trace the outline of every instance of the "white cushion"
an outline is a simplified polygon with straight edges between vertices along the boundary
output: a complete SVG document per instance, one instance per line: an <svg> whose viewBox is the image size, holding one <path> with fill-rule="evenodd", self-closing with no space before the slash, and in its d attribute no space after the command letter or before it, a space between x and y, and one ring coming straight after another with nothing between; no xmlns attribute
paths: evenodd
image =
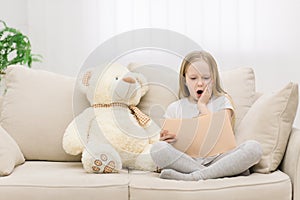
<svg viewBox="0 0 300 200"><path fill-rule="evenodd" d="M252 105L255 101L255 97L256 93L255 92L255 76L252 68L244 67L243 68L239 68L220 72L220 76L223 87L224 90L231 96L234 103L235 113L236 118L235 123L235 129L239 125L241 121L244 117Z"/></svg>
<svg viewBox="0 0 300 200"><path fill-rule="evenodd" d="M246 140L253 139L261 143L263 150L263 156L260 162L252 168L256 172L267 173L276 170L283 157L296 113L298 104L298 85L293 83L289 83L281 90L275 93L263 95L255 102L237 128L236 133L237 142L241 143Z"/></svg>
<svg viewBox="0 0 300 200"><path fill-rule="evenodd" d="M66 154L62 147L62 140L64 132L66 128L73 118L73 105L72 101L75 82L74 78L72 78L41 70L35 70L19 66L12 66L7 69L5 78L7 86L7 92L3 100L0 121L3 128L15 139L27 160L51 160L55 161L66 160L70 161L75 160L80 160L80 157L71 156Z"/></svg>
<svg viewBox="0 0 300 200"><path fill-rule="evenodd" d="M26 161L23 165L16 168L14 172L10 176L0 179L0 188L1 200L21 200L19 199L29 200L33 199L37 200L81 200L85 199L94 200L98 199L121 200L128 200L128 182L130 181L127 170L123 170L118 173L104 174L96 174L86 173L82 167L81 162L58 162L36 161Z"/></svg>
<svg viewBox="0 0 300 200"><path fill-rule="evenodd" d="M154 65L142 65L135 63L131 63L128 67L131 71L143 74L146 77L149 88L149 90L146 94L141 100L138 106L145 114L149 115L152 119L158 123L160 123L159 120L162 119L166 109L169 104L177 100L178 100L178 93L179 89L178 82L178 73L170 68L164 66Z"/></svg>
<svg viewBox="0 0 300 200"><path fill-rule="evenodd" d="M19 147L12 137L0 126L0 176L3 176L11 174L15 167L16 166L20 164L24 163L25 160L22 153L19 148Z"/></svg>
<svg viewBox="0 0 300 200"><path fill-rule="evenodd" d="M129 185L130 195L130 199L137 199L150 200L154 199L191 200L199 199L210 200L216 200L220 199L225 200L233 200L231 199L246 200L260 199L269 200L269 199L276 200L290 200L292 195L291 192L291 181L287 174L280 171L277 171L270 174L264 174L254 173L249 176L241 176L226 178L211 179L198 181L186 181L168 180L159 178L157 173L144 173L136 171L137 172L130 172L130 180Z"/></svg>

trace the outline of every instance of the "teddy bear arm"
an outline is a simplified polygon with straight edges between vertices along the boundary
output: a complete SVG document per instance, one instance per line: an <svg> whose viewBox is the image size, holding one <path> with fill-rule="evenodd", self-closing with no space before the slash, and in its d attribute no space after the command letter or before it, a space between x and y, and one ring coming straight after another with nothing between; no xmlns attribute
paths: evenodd
<svg viewBox="0 0 300 200"><path fill-rule="evenodd" d="M72 121L67 128L64 134L63 141L63 149L64 149L66 153L73 155L77 155L82 152L82 145L80 139L77 137L76 128L74 125L74 122Z"/></svg>
<svg viewBox="0 0 300 200"><path fill-rule="evenodd" d="M145 130L149 136L149 144L152 144L158 141L159 141L160 137L160 133L161 129L160 128L154 121L150 120L147 124L144 129L145 129Z"/></svg>
<svg viewBox="0 0 300 200"><path fill-rule="evenodd" d="M155 163L154 163L150 154L150 150L152 146L150 143L149 145L147 145L141 154L136 158L135 163L135 169L147 171L156 171L157 168Z"/></svg>
<svg viewBox="0 0 300 200"><path fill-rule="evenodd" d="M63 147L66 153L73 155L76 155L81 154L84 148L84 144L86 144L90 123L94 118L94 116L92 108L88 108L76 117L73 120L69 125L66 130L64 134L63 141Z"/></svg>

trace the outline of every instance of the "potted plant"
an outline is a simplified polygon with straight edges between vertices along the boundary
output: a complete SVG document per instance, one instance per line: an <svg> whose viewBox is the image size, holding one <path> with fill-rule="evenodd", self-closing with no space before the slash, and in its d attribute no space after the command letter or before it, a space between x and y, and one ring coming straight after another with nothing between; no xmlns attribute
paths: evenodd
<svg viewBox="0 0 300 200"><path fill-rule="evenodd" d="M32 54L31 49L31 44L28 37L17 30L13 28L7 26L5 22L1 20L0 21L0 74L4 74L5 73L5 69L10 65L15 64L20 64L31 68L32 62L38 61L41 61L41 56L36 54Z"/></svg>

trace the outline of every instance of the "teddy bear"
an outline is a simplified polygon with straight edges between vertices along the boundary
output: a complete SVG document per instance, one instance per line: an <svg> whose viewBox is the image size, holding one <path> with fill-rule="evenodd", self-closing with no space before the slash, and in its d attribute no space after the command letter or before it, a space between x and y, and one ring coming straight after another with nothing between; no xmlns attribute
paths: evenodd
<svg viewBox="0 0 300 200"><path fill-rule="evenodd" d="M105 67L100 67L86 70L78 81L80 89L86 96L90 103L90 107L86 108L83 112L74 118L65 131L63 139L63 147L66 153L73 155L77 155L82 153L81 158L84 170L90 173L105 173L118 172L123 168L152 171L156 171L156 167L151 158L150 153L150 149L153 143L159 141L160 127L136 107L148 90L146 79L142 74L131 72L129 68L116 63L108 65L103 69Z"/></svg>

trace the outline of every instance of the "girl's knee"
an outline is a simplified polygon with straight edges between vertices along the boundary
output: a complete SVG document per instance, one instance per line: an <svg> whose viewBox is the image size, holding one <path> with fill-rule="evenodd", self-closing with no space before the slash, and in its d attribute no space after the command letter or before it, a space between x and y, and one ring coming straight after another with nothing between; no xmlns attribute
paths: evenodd
<svg viewBox="0 0 300 200"><path fill-rule="evenodd" d="M164 149L168 148L168 144L169 145L167 142L163 141L159 141L159 142L154 143L151 148L150 151L150 155L153 157L159 156L159 154L161 154L163 150Z"/></svg>
<svg viewBox="0 0 300 200"><path fill-rule="evenodd" d="M246 153L250 155L249 156L253 158L253 161L257 162L261 159L263 152L261 144L255 140L248 140L243 143L242 147Z"/></svg>

